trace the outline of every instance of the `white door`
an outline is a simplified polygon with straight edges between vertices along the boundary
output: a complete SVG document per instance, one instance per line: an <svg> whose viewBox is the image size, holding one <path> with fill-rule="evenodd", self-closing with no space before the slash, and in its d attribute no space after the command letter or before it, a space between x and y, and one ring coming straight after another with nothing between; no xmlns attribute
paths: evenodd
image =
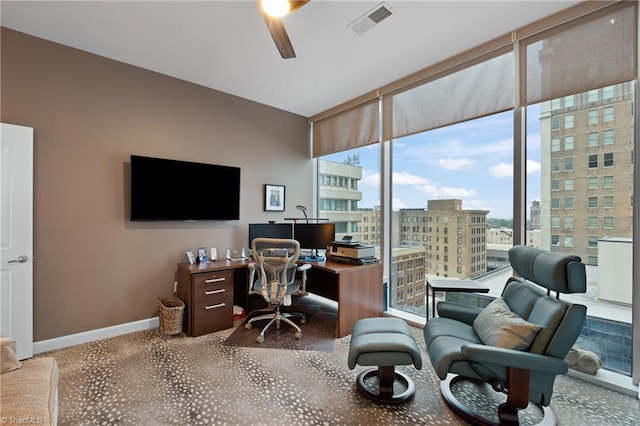
<svg viewBox="0 0 640 426"><path fill-rule="evenodd" d="M1 123L0 143L0 301L0 334L16 340L19 360L33 357L33 183L33 128Z"/></svg>

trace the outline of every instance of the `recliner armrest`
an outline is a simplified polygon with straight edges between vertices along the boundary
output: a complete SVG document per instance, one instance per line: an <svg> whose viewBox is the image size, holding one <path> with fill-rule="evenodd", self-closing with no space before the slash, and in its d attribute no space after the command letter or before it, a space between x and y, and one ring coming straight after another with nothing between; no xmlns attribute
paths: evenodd
<svg viewBox="0 0 640 426"><path fill-rule="evenodd" d="M472 325L474 320L482 310L482 308L452 302L440 301L437 305L438 316L457 320L463 322L469 325Z"/></svg>
<svg viewBox="0 0 640 426"><path fill-rule="evenodd" d="M496 347L492 346L477 344L469 344L461 346L461 352L466 359L472 361L497 364L526 370L550 374L565 374L568 370L568 364L562 359L539 354Z"/></svg>

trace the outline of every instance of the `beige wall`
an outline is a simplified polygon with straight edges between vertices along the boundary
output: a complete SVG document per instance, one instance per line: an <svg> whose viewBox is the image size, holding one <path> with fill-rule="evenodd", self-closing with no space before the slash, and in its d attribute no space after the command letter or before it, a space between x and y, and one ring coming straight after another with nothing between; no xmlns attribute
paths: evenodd
<svg viewBox="0 0 640 426"><path fill-rule="evenodd" d="M247 224L299 216L295 204L311 205L312 163L309 155L307 122L305 118L223 93L2 28L1 41L1 122L34 127L34 248L34 339L38 341L152 317L157 313L157 297L171 294L177 262L181 261L185 251L199 246L216 247L223 253L229 246L239 248L247 243ZM139 223L128 221L128 163L130 154L144 155L241 167L241 213L239 221L186 223L178 222ZM286 211L282 213L263 213L263 187L265 183L286 184ZM202 188L202 196L215 196L217 181ZM167 194L167 203L172 202L172 194Z"/></svg>

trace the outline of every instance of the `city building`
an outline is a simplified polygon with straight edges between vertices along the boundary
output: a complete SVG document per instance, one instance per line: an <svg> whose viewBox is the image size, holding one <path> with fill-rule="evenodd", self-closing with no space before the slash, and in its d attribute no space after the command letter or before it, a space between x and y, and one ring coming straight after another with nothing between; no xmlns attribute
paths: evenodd
<svg viewBox="0 0 640 426"><path fill-rule="evenodd" d="M466 278L472 278L485 274L487 269L486 260L486 217L489 212L488 210L462 210L462 200L454 199L446 200L429 200L427 204L426 219L428 230L427 255L427 274L435 276Z"/></svg>
<svg viewBox="0 0 640 426"><path fill-rule="evenodd" d="M392 265L391 263L392 279L389 294L391 305L419 315L424 315L425 311L426 295L426 277L425 273L426 257L426 251L424 247L395 247L392 252Z"/></svg>
<svg viewBox="0 0 640 426"><path fill-rule="evenodd" d="M358 203L362 198L362 194L358 189L358 184L362 177L362 168L358 164L358 160L356 156L347 158L342 163L324 160L318 160L318 179L319 195L318 206L319 218L327 219L336 224L336 240L348 235L356 241L363 241L363 236L360 232L363 215L358 208Z"/></svg>
<svg viewBox="0 0 640 426"><path fill-rule="evenodd" d="M507 245L512 246L513 242L513 230L509 228L488 228L486 238L487 244L494 244Z"/></svg>
<svg viewBox="0 0 640 426"><path fill-rule="evenodd" d="M532 200L530 208L530 223L529 230L539 230L541 226L541 208L539 200Z"/></svg>
<svg viewBox="0 0 640 426"><path fill-rule="evenodd" d="M605 87L544 102L541 106L541 175L551 177L547 180L543 179L540 204L542 247L550 247L552 251L560 251L578 255L589 265L598 265L598 241L605 237L628 238L632 237L633 160L633 86L630 82Z"/></svg>

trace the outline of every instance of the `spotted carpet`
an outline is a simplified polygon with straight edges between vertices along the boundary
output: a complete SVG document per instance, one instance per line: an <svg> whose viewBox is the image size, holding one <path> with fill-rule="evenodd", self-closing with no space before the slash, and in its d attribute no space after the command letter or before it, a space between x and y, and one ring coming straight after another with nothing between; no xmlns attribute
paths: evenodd
<svg viewBox="0 0 640 426"><path fill-rule="evenodd" d="M425 356L424 368L419 372L409 365L398 368L413 378L416 384L416 396L412 401L396 406L378 405L362 397L355 389L355 380L362 367L350 371L346 363L350 336L333 340L332 350L304 350L241 346L227 343L236 328L194 338L164 336L156 329L129 334L63 349L39 356L55 356L60 368L59 401L59 425L112 425L121 424L144 425L196 425L205 424L252 425L465 425L442 402L439 392L439 382L426 356L421 330L416 328L414 332ZM556 383L553 404L557 412L561 425L638 425L640 417L638 400L567 377L561 377ZM246 331L240 326L246 333L257 333L256 329Z"/></svg>

